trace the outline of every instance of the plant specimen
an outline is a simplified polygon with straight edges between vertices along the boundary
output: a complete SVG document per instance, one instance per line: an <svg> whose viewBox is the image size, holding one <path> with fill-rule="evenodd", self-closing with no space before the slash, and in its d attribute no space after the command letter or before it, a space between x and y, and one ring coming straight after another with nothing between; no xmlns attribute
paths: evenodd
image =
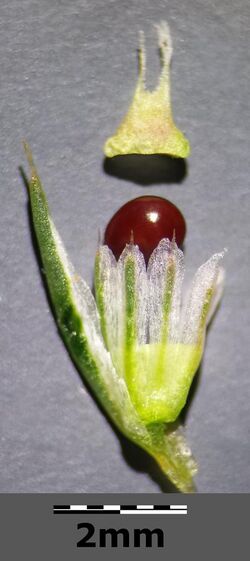
<svg viewBox="0 0 250 561"><path fill-rule="evenodd" d="M128 243L117 262L108 245L99 245L95 262L95 298L87 285L76 273L69 259L49 212L48 204L29 147L24 145L31 170L29 193L33 222L56 320L64 341L76 365L109 416L122 433L153 456L165 474L182 492L190 492L194 490L193 482L196 466L181 429L179 415L185 404L192 381L202 358L206 328L220 297L223 283L223 271L219 264L224 253L214 254L195 274L191 290L185 304L181 305L183 273L183 254L174 241L164 238L151 254L147 268L143 254L134 243Z"/></svg>

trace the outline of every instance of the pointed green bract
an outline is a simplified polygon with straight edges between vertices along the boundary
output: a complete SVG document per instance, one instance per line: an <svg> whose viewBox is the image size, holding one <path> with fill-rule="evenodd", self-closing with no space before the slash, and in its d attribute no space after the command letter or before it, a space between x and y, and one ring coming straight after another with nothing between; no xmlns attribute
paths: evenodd
<svg viewBox="0 0 250 561"><path fill-rule="evenodd" d="M98 363L98 353L94 356L90 348L90 339L86 334L83 317L81 317L80 304L77 299L73 283L77 284L77 277L71 265L67 261L67 256L57 232L50 217L48 205L40 180L32 160L29 148L26 146L31 166L32 176L29 182L29 192L33 222L46 277L47 284L59 329L74 361L85 378L97 395L102 404L115 421L119 421L120 414L119 407L111 396L111 390L108 383L104 381L103 374ZM113 367L108 353L104 354L103 369L110 370L112 376ZM110 385L112 381L111 375Z"/></svg>

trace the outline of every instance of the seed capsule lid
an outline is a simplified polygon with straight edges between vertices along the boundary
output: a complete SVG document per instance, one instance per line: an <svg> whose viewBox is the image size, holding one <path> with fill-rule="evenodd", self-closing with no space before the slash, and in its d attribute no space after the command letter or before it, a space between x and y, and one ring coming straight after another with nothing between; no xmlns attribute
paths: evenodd
<svg viewBox="0 0 250 561"><path fill-rule="evenodd" d="M161 58L162 68L157 87L153 91L149 91L145 85L146 61L146 56L144 44L144 35L142 31L140 35L139 58L139 75L133 99L127 114L116 131L114 135L107 140L104 146L104 152L107 157L112 157L117 155L136 154L164 154L176 157L185 158L189 156L190 150L189 142L182 132L176 126L172 116L170 92L170 65L172 54L172 42L169 28L166 22L162 22L156 26L158 37L158 42Z"/></svg>

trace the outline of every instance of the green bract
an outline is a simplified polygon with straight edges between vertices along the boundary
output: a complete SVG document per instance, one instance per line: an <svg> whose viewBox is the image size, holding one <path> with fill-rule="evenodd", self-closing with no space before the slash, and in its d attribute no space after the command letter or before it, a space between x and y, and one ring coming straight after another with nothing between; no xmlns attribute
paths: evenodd
<svg viewBox="0 0 250 561"><path fill-rule="evenodd" d="M136 245L128 244L117 263L108 246L100 246L97 253L95 267L95 286L96 302L87 284L78 276L69 260L61 240L50 216L47 201L34 165L29 147L25 145L32 175L28 185L33 221L56 319L63 338L75 363L114 423L126 436L153 456L169 479L183 492L190 492L194 490L192 478L196 471L196 466L182 433L178 416L184 405L195 373L202 357L206 326L217 304L223 281L223 272L219 265L222 253L216 254L197 270L186 304L181 309L181 295L183 276L183 254L173 241L163 239L152 254L146 270L144 258Z"/></svg>

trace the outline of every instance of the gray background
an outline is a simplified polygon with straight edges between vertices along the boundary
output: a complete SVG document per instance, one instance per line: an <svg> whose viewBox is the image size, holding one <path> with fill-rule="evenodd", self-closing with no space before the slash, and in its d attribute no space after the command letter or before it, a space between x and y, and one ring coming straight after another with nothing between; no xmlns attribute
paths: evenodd
<svg viewBox="0 0 250 561"><path fill-rule="evenodd" d="M1 388L0 395L1 427L1 492L155 492L170 490L145 454L119 439L83 385L60 339L49 307L32 240L27 207L27 196L18 167L25 163L20 140L25 137L31 144L48 197L53 217L75 266L88 282L92 282L93 264L99 228L103 229L116 209L131 198L150 193L168 198L180 207L187 221L188 231L185 247L188 280L195 269L215 251L229 248L224 262L227 272L225 296L208 336L205 355L185 417L187 436L200 467L197 483L198 492L250 492L249 457L249 216L247 131L249 86L247 69L249 13L246 0L234 2L178 1L46 0L2 0L0 9L1 95L1 260L0 308L1 316ZM145 29L148 58L148 85L154 86L159 69L153 23L166 18L171 26L174 46L172 73L173 108L176 121L191 141L192 154L187 163L185 178L181 164L152 158L142 166L132 158L126 163L103 164L102 145L118 124L128 107L135 85L137 67L136 54L139 29Z"/></svg>
<svg viewBox="0 0 250 561"><path fill-rule="evenodd" d="M130 547L123 549L121 535L118 540L119 560L148 561L152 559L177 561L188 558L197 561L201 559L225 559L233 561L238 558L239 552L244 552L248 549L249 525L249 495L202 494L189 496L183 495L160 496L152 494L96 495L11 494L1 495L0 510L1 535L0 550L4 559L19 559L23 553L27 561L44 561L44 559L59 559L63 561L84 559L96 561L100 559L117 560L118 548L110 548L110 540L106 541L106 548L99 547L99 528L114 529L126 528L130 535ZM187 515L127 515L61 514L53 514L53 504L95 504L99 502L106 504L167 504L187 504ZM153 548L145 548L145 542L142 536L140 548L133 548L133 528L146 528L151 529L160 528L164 534L164 548L157 548L154 535ZM96 541L96 548L85 549L76 547L76 543L86 534L86 530L77 529L77 524L86 522L94 525L95 531L91 541ZM244 558L244 554L240 558Z"/></svg>

